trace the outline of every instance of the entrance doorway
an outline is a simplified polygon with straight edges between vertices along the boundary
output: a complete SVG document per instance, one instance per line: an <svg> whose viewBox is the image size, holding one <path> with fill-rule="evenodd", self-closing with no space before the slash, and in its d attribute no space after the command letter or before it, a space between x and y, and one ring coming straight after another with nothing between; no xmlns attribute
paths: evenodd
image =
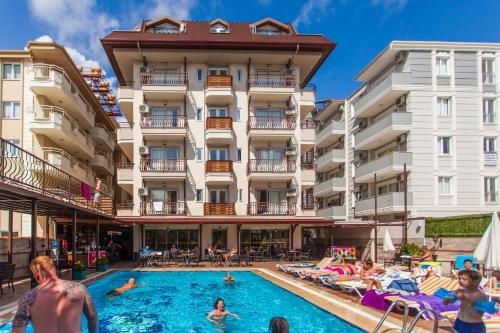
<svg viewBox="0 0 500 333"><path fill-rule="evenodd" d="M228 249L227 246L227 230L225 229L216 229L212 230L212 245L217 249Z"/></svg>

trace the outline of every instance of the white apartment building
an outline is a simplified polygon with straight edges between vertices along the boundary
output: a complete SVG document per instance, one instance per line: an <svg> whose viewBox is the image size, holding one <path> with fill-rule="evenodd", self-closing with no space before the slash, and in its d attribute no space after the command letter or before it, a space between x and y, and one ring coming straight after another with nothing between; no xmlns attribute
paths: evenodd
<svg viewBox="0 0 500 333"><path fill-rule="evenodd" d="M2 115L0 122L0 131L1 137L19 146L84 183L94 187L97 177L103 180L101 190L104 195L112 197L114 192L112 184L115 171L113 158L116 142L114 131L116 127L114 120L106 114L64 47L54 43L38 42L29 42L24 51L0 51L0 104ZM13 213L14 237L25 237L31 234L31 216ZM8 230L9 212L2 211L0 217L2 231ZM45 234L45 217L39 217L38 235ZM80 183L70 191L80 196ZM111 198L106 198L106 204L111 209ZM16 152L6 152L12 155Z"/></svg>
<svg viewBox="0 0 500 333"><path fill-rule="evenodd" d="M180 21L170 17L163 17L155 20L147 20L131 31L115 31L101 40L120 83L119 102L125 120L117 131L118 142L124 153L117 170L117 183L125 191L117 207L117 220L134 226L134 252L147 245L157 249L169 249L174 243L181 249L199 248L203 251L210 245L228 249L234 246L262 248L271 256L280 249L302 248L304 229L332 224L315 215L313 195L315 180L314 160L315 126L310 117L315 105L314 90L306 84L336 45L321 35L300 35L289 25L269 18L253 23L226 22L220 19L209 22Z"/></svg>
<svg viewBox="0 0 500 333"><path fill-rule="evenodd" d="M500 89L496 75L500 70L500 43L414 42L394 41L372 60L355 78L366 83L346 101L346 116L348 124L347 146L348 152L348 185L352 195L347 195L348 221L372 220L376 218L378 222L403 221L405 213L404 170L407 169L407 187L406 206L409 217L438 217L491 212L499 209L498 191L499 165L497 158L499 125L496 114L499 106ZM409 238L423 238L423 224L409 221ZM401 238L401 228L390 228L395 238ZM383 228L379 228L379 238L383 237Z"/></svg>

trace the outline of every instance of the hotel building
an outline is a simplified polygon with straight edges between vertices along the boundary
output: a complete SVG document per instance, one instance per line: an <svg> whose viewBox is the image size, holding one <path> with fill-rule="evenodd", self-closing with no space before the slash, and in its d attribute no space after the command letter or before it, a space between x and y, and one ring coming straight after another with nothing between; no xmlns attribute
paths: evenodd
<svg viewBox="0 0 500 333"><path fill-rule="evenodd" d="M0 136L42 159L89 186L95 187L97 178L102 179L101 191L103 195L102 207L111 210L112 206L111 198L114 194L113 185L113 178L115 171L113 156L116 145L115 131L116 122L104 112L98 100L65 49L58 44L43 42L29 42L24 51L0 51L0 104L2 115L0 122ZM31 235L31 216L12 212L14 237L25 237ZM9 213L2 210L0 217L2 231L8 230ZM43 235L46 227L45 217L38 217L38 235ZM14 151L3 151L11 157L21 153ZM71 192L80 195L80 183ZM29 171L24 177L35 177L35 171Z"/></svg>
<svg viewBox="0 0 500 333"><path fill-rule="evenodd" d="M117 171L117 182L124 192L117 205L117 219L134 227L134 252L146 245L159 249L170 248L173 243L185 249L197 246L203 250L212 245L222 248L230 248L235 245L265 248L270 253L282 248L301 248L307 228L332 224L315 214L314 194L316 181L314 167L315 125L311 113L315 106L315 90L307 84L336 45L321 35L305 35L297 33L292 26L269 18L250 23L228 22L218 19L211 22L180 21L170 17L163 17L155 20L147 20L131 31L114 31L101 41L120 83L119 102L124 117L116 136L123 152ZM332 164L325 161L325 168L333 168L337 163Z"/></svg>

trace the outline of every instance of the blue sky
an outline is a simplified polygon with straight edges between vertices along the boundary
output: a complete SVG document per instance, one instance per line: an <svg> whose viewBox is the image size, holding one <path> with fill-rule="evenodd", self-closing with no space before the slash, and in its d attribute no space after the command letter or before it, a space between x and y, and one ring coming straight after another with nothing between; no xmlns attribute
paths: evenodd
<svg viewBox="0 0 500 333"><path fill-rule="evenodd" d="M114 29L129 29L143 19L166 15L197 20L210 20L217 17L230 21L253 21L270 16L285 22L295 22L300 33L321 33L337 43L337 48L312 80L318 87L318 98L345 98L361 84L353 80L354 76L379 52L392 40L432 40L457 41L500 42L500 0L308 0L304 1L290 0L252 0L240 1L204 0L0 0L0 10L3 14L0 23L0 49L19 49L24 47L27 41L46 35L70 48L73 57L77 63L90 64L97 62L106 68L109 76L113 75L98 39Z"/></svg>

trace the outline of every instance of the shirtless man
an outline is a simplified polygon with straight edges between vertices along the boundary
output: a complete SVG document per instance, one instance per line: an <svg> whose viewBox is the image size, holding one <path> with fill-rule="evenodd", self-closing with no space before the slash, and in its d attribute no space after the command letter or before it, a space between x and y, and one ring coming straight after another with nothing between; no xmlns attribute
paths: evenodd
<svg viewBox="0 0 500 333"><path fill-rule="evenodd" d="M117 296L122 294L128 290L131 289L139 287L143 285L139 285L135 284L135 280L134 278L130 278L127 283L126 283L119 288L114 289L108 292L107 295L112 296Z"/></svg>
<svg viewBox="0 0 500 333"><path fill-rule="evenodd" d="M89 333L96 333L98 329L98 318L94 304L86 288L82 284L71 281L61 280L56 275L52 262L48 256L39 256L31 261L30 268L39 286L25 293L19 301L17 312L13 320L12 333L24 333L27 326L31 320L35 332L40 333L78 333L82 332L81 322L82 312L86 316L88 323L88 329Z"/></svg>

